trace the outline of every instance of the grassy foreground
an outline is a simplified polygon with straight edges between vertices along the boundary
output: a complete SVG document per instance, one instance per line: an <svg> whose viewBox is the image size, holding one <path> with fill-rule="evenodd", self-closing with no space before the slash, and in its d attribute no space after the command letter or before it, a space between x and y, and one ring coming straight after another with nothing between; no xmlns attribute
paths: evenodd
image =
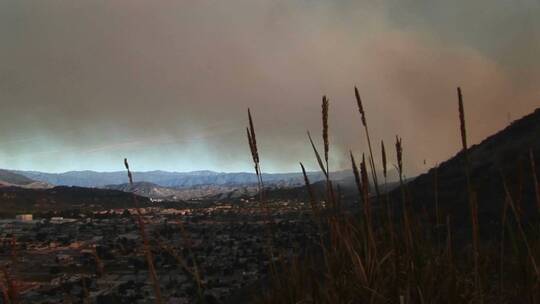
<svg viewBox="0 0 540 304"><path fill-rule="evenodd" d="M467 193L469 207L468 218L468 238L455 240L453 236L453 219L439 210L437 182L437 169L434 170L434 212L423 215L413 208L407 187L403 180L403 148L401 138L395 137L396 169L402 186L391 194L381 194L376 168L366 116L358 91L355 87L355 95L369 151L358 164L351 151L351 166L355 175L361 209L360 214L352 214L341 207L339 188L333 185L328 161L329 143L328 121L329 101L325 96L322 102L323 150L320 154L308 132L318 165L326 177L326 189L324 197L317 197L301 163L307 189L310 197L314 220L319 224L321 236L318 250L284 262L275 256L270 287L263 291L257 302L262 303L511 303L540 303L540 276L537 262L540 257L540 226L536 223L523 223L522 214L504 175L500 176L505 202L500 215L498 230L492 233L498 236L490 239L481 239L479 231L477 192L472 181L464 106L461 88L457 88L459 121L462 144L463 169L466 186L462 191ZM257 175L261 173L253 120L249 112L248 139ZM540 206L534 156L531 149L529 163L536 195L536 206ZM381 164L385 182L387 177L387 157L384 143L381 142ZM271 219L269 219L269 240L271 240ZM269 252L274 252L269 241ZM260 200L264 204L262 190Z"/></svg>

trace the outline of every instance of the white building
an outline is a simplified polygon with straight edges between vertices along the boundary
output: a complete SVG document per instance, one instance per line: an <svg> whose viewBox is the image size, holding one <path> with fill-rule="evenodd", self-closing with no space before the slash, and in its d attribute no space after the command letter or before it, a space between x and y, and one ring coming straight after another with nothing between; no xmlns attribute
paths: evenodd
<svg viewBox="0 0 540 304"><path fill-rule="evenodd" d="M32 221L33 219L33 215L31 214L19 214L21 215L16 215L16 220L26 222Z"/></svg>

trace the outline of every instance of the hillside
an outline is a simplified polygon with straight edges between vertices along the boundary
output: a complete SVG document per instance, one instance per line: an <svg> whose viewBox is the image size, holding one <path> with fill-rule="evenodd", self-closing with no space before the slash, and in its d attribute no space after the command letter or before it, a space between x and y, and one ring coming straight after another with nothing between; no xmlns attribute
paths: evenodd
<svg viewBox="0 0 540 304"><path fill-rule="evenodd" d="M26 185L35 182L35 181L23 175L19 174L6 170L0 169L0 181L6 183L8 183L14 185Z"/></svg>
<svg viewBox="0 0 540 304"><path fill-rule="evenodd" d="M152 183L146 182L137 182L132 185L128 183L116 185L108 185L104 187L106 189L117 190L125 192L132 192L138 195L150 198L159 199L166 199L175 200L177 195L179 191L171 188L162 187L158 185Z"/></svg>
<svg viewBox="0 0 540 304"><path fill-rule="evenodd" d="M256 186L230 186L208 185L201 185L188 188L169 188L146 182L139 182L133 184L109 185L103 188L117 190L127 192L133 192L138 195L154 199L159 199L167 201L201 200L217 201L234 199L253 196L257 193Z"/></svg>
<svg viewBox="0 0 540 304"><path fill-rule="evenodd" d="M484 235L493 235L495 229L500 221L505 199L502 175L505 178L515 201L522 214L525 221L538 219L538 213L536 207L532 172L529 156L529 150L533 151L536 164L536 175L540 176L540 108L532 113L514 122L503 130L485 139L481 143L470 148L471 170L471 178L478 197L480 225ZM463 153L459 151L457 155L441 164L437 170L433 169L409 182L406 187L409 198L416 210L426 210L433 216L435 208L435 172L438 177L438 191L439 203L442 217L450 216L452 222L458 227L467 227L470 220L470 215L467 195ZM401 204L400 189L393 191L393 202L398 209Z"/></svg>
<svg viewBox="0 0 540 304"><path fill-rule="evenodd" d="M30 212L69 209L74 208L87 209L102 209L131 207L134 205L132 194L127 193L115 190L111 190L61 186L49 189L27 189L16 187L8 187L0 188L0 213L5 214L11 214L19 212ZM142 197L138 197L138 202L142 207L150 204L149 199Z"/></svg>
<svg viewBox="0 0 540 304"><path fill-rule="evenodd" d="M0 169L0 187L10 187L12 186L32 189L37 188L48 188L52 187L48 183L34 180L27 177L23 175L15 173L11 171Z"/></svg>

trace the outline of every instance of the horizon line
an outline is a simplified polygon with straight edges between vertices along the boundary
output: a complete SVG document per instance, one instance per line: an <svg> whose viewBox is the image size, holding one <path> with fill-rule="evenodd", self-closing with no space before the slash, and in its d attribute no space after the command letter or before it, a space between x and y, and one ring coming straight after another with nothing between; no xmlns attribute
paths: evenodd
<svg viewBox="0 0 540 304"><path fill-rule="evenodd" d="M243 171L218 171L203 169L199 170L185 171L170 171L159 169L154 170L132 171L134 173L146 173L159 172L177 174L185 174L203 172L207 172L219 174L256 174L255 172ZM10 169L8 168L0 168L2 170L18 173L16 172L28 172L50 174L56 174L79 173L84 172L101 173L105 174L110 173L116 173L125 172L125 170L104 171L88 170L71 170L56 172L51 172L36 170ZM263 172L263 174L302 174L301 169L297 172L293 171L289 171L281 172L277 171ZM341 169L330 171L336 173L338 172L353 171L348 168L346 169ZM322 173L322 171L318 170L310 170L306 173Z"/></svg>

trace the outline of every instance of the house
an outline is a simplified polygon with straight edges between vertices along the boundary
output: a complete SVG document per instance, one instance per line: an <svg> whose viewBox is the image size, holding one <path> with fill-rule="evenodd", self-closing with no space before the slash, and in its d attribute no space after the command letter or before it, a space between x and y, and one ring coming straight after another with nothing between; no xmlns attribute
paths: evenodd
<svg viewBox="0 0 540 304"><path fill-rule="evenodd" d="M21 215L16 215L16 220L24 222L28 222L33 220L33 215L31 214L19 214Z"/></svg>

